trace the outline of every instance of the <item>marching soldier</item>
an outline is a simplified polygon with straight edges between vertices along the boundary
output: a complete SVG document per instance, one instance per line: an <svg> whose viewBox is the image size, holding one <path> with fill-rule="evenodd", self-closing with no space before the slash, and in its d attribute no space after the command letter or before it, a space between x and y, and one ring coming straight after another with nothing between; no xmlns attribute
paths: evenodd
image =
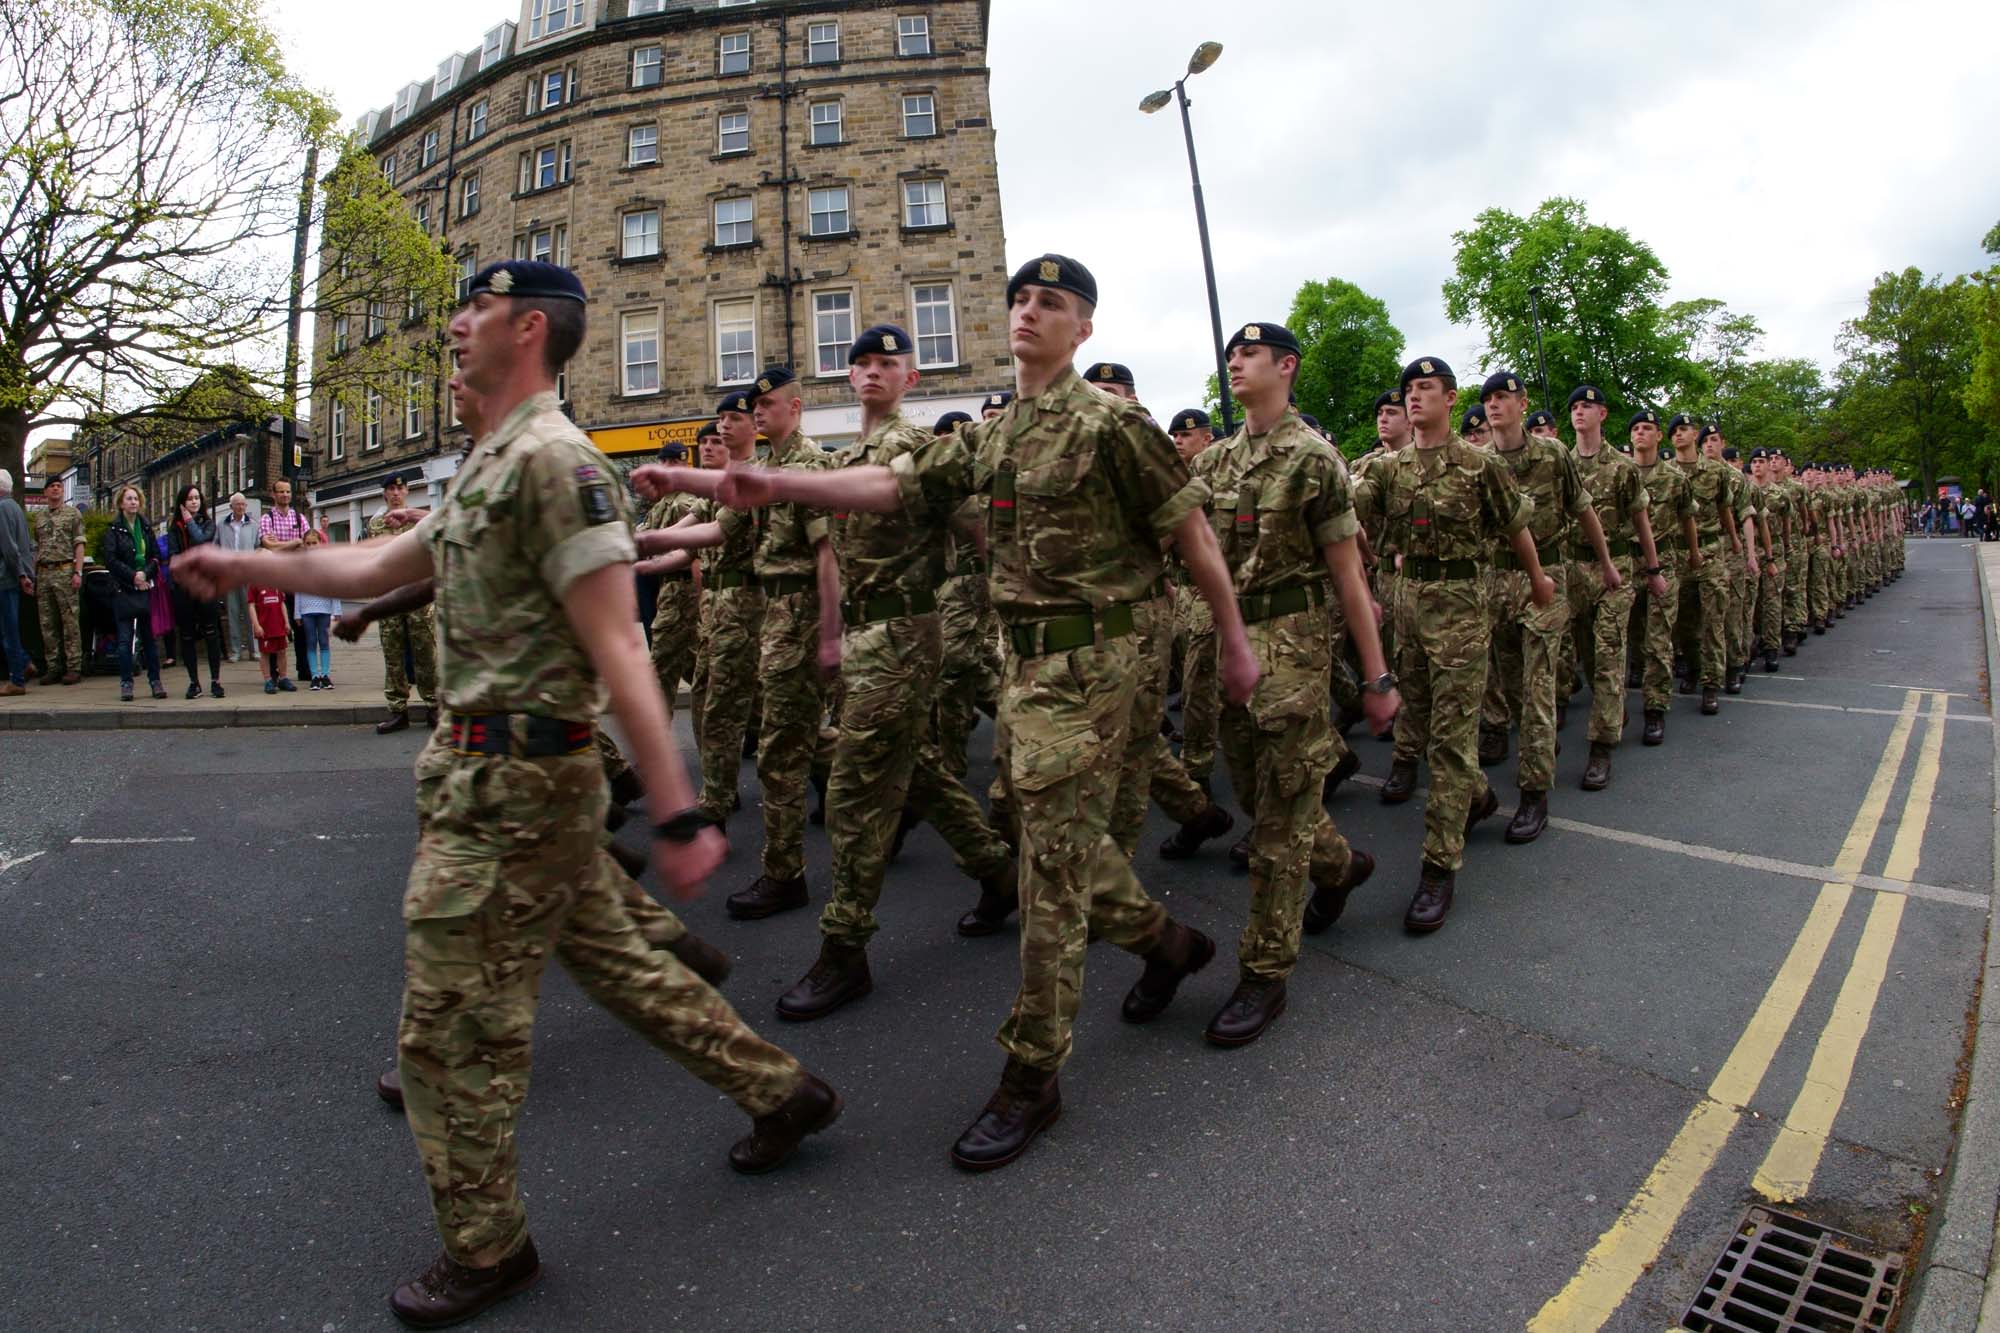
<svg viewBox="0 0 2000 1333"><path fill-rule="evenodd" d="M377 626L385 667L384 696L390 715L375 727L377 734L388 735L408 728L411 684L405 658L414 663L417 690L427 702L426 723L434 723L437 697L436 632L429 605L411 611L384 617ZM368 521L365 535L371 539L395 536L416 526L405 512L408 495L407 485L400 473L392 473L383 480L384 511Z"/></svg>
<svg viewBox="0 0 2000 1333"><path fill-rule="evenodd" d="M1704 448L1721 462L1728 473L1734 498L1733 511L1739 531L1741 557L1730 564L1730 609L1727 625L1725 692L1733 695L1741 692L1754 646L1753 629L1756 591L1761 567L1761 509L1757 493L1734 447L1729 445L1720 428L1710 423Z"/></svg>
<svg viewBox="0 0 2000 1333"><path fill-rule="evenodd" d="M449 329L461 372L495 430L478 445L441 508L393 540L280 554L197 547L177 559L176 578L204 597L247 582L330 595L369 597L436 574L450 751L422 796L429 806L405 898L406 986L399 1045L406 1112L424 1163L445 1255L391 1296L394 1313L428 1328L466 1319L534 1282L541 1268L516 1187L515 1122L528 1085L540 976L552 953L607 1008L743 1108L754 1124L729 1154L739 1172L768 1171L840 1113L838 1094L746 1027L715 990L667 954L648 949L619 902L621 873L599 844L606 789L591 738L607 692L634 746L653 810L679 811L658 826L658 868L679 895L690 895L721 857L721 838L685 808L690 793L633 626L632 538L611 466L558 409L554 375L583 341L584 291L571 273L551 265L512 260L481 271Z"/></svg>
<svg viewBox="0 0 2000 1333"><path fill-rule="evenodd" d="M1137 607L1162 577L1161 543L1171 536L1216 617L1225 699L1249 700L1259 672L1202 506L1207 490L1190 479L1167 437L1135 406L1091 390L1071 367L1075 350L1090 336L1097 292L1092 275L1073 259L1047 254L1028 262L1008 283L1009 333L1020 395L1000 417L946 436L889 467L849 467L826 473L736 469L721 494L735 504L786 501L877 513L987 496L992 592L1007 646L995 755L1019 821L1022 990L998 1037L1009 1058L997 1090L951 1151L955 1164L975 1172L1007 1165L1061 1112L1058 1070L1069 1054L1087 944L1094 937L1146 958L1146 970L1124 1000L1125 1019L1145 1023L1166 1010L1181 983L1213 959L1213 940L1177 922L1145 892L1111 830L1121 785L1144 782L1153 739L1132 726L1133 701L1152 667L1134 643Z"/></svg>
<svg viewBox="0 0 2000 1333"><path fill-rule="evenodd" d="M1492 652L1500 667L1499 676L1485 683L1485 722L1503 731L1508 713L1519 721L1520 744L1517 774L1521 800L1504 834L1507 842L1520 845L1537 839L1547 824L1547 798L1555 773L1557 658L1569 614L1565 553L1573 526L1582 530L1604 591L1616 592L1623 586L1573 457L1557 443L1525 435L1526 396L1519 378L1504 370L1488 377L1481 389L1481 404L1491 428L1493 453L1505 464L1528 507L1529 530L1537 557L1532 567L1512 551L1514 533L1490 535ZM1570 404L1602 401L1595 387L1581 386L1571 395ZM1554 602L1545 603L1536 595L1543 578L1555 586Z"/></svg>
<svg viewBox="0 0 2000 1333"><path fill-rule="evenodd" d="M1220 697L1216 674L1216 644L1213 618L1177 555L1168 560L1174 575L1177 632L1183 640L1182 669L1181 764L1204 791L1210 791L1218 736ZM1169 431L1179 455L1191 468L1195 459L1213 443L1213 423L1204 411L1190 407L1174 415Z"/></svg>
<svg viewBox="0 0 2000 1333"><path fill-rule="evenodd" d="M1682 583L1694 579L1703 560L1690 481L1679 463L1660 457L1661 433L1656 414L1648 410L1633 416L1629 429L1633 460L1648 494L1648 518L1654 529L1656 558L1665 587L1656 592L1649 586L1641 648L1643 745L1656 746L1665 742L1665 715L1672 702L1676 632ZM1676 417L1675 429L1685 429L1685 418Z"/></svg>
<svg viewBox="0 0 2000 1333"><path fill-rule="evenodd" d="M1559 428L1553 415L1545 409L1537 409L1528 416L1524 428L1529 435L1556 442L1560 441Z"/></svg>
<svg viewBox="0 0 2000 1333"><path fill-rule="evenodd" d="M1249 918L1239 943L1240 983L1206 1028L1209 1041L1229 1047L1253 1042L1286 1009L1286 980L1295 966L1303 930L1319 934L1339 917L1350 894L1374 871L1374 858L1347 845L1320 803L1321 780L1334 762L1333 731L1324 699L1333 659L1326 610L1330 594L1345 604L1364 672L1370 676L1363 706L1375 731L1388 727L1399 701L1375 633L1373 607L1356 543L1359 530L1343 461L1288 405L1302 350L1292 332L1276 324L1248 324L1225 347L1230 388L1247 415L1240 431L1196 460L1193 471L1211 490L1210 511L1261 672L1250 700L1223 708L1222 736L1233 788L1251 821Z"/></svg>
<svg viewBox="0 0 2000 1333"><path fill-rule="evenodd" d="M661 572L655 612L651 627L651 656L670 726L681 684L692 683L699 636L700 605L697 572L690 563L684 568ZM674 496L659 501L648 514L640 530L665 529L693 519L694 497ZM685 447L671 442L660 450L659 462L676 465L685 459ZM697 436L697 445L707 439L721 439L713 423L703 426ZM695 729L698 750L700 729L698 720Z"/></svg>
<svg viewBox="0 0 2000 1333"><path fill-rule="evenodd" d="M999 677L998 629L987 594L986 555L979 544L983 537L983 514L976 499L967 501L953 520L948 549L949 573L937 592L944 645L935 706L937 741L945 770L961 778L967 771L966 746L981 711L992 717L996 709ZM989 394L981 405L981 420L997 416L1013 398L1011 391Z"/></svg>
<svg viewBox="0 0 2000 1333"><path fill-rule="evenodd" d="M1590 755L1580 784L1583 790L1603 790L1610 782L1612 752L1622 740L1626 709L1627 636L1641 576L1652 599L1666 597L1667 587L1650 518L1650 497L1638 468L1627 455L1607 447L1602 430L1609 408L1593 385L1571 394L1570 413L1576 440L1574 459L1619 577L1616 587L1595 575L1595 550L1573 543L1566 577L1571 621L1593 694L1588 733ZM1658 416L1648 408L1633 417L1627 428L1650 424L1657 438Z"/></svg>
<svg viewBox="0 0 2000 1333"><path fill-rule="evenodd" d="M1400 554L1404 584L1397 679L1404 697L1420 702L1429 720L1426 739L1431 775L1419 885L1404 919L1407 931L1424 934L1442 927L1452 904L1466 834L1472 824L1497 812L1499 803L1478 767L1475 738L1491 637L1487 588L1489 542L1507 538L1532 587L1532 604L1545 610L1555 604L1557 587L1543 571L1528 523L1530 510L1502 459L1469 445L1450 429L1457 379L1442 359L1422 356L1404 368L1400 388L1415 440L1378 471L1378 493L1364 505L1383 514L1384 547ZM1402 776L1407 787L1414 787L1414 767Z"/></svg>
<svg viewBox="0 0 2000 1333"><path fill-rule="evenodd" d="M1734 675L1729 665L1728 625L1732 602L1732 567L1744 558L1735 474L1706 443L1719 435L1714 425L1699 425L1683 414L1669 422L1679 468L1688 475L1702 559L1689 562L1696 575L1693 596L1684 593L1680 622L1687 627L1691 608L1696 614L1692 631L1682 630L1688 642L1690 670L1698 675L1701 714L1714 715L1719 712L1718 693Z"/></svg>
<svg viewBox="0 0 2000 1333"><path fill-rule="evenodd" d="M78 684L84 664L78 607L86 545L81 512L63 499L63 483L59 477L50 476L45 489L45 507L28 512L29 524L36 555L35 591L43 648L43 684Z"/></svg>

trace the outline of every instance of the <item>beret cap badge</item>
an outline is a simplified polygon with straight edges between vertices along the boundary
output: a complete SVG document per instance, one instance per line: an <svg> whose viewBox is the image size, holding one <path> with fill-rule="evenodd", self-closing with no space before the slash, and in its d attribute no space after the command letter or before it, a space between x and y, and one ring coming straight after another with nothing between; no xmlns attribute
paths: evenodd
<svg viewBox="0 0 2000 1333"><path fill-rule="evenodd" d="M1262 329L1255 324L1246 326L1243 336L1248 341L1256 342L1262 340Z"/></svg>
<svg viewBox="0 0 2000 1333"><path fill-rule="evenodd" d="M1421 371L1426 374L1432 373L1434 369L1433 363L1428 360L1424 360L1419 363Z"/></svg>
<svg viewBox="0 0 2000 1333"><path fill-rule="evenodd" d="M760 378L757 382L757 387L760 393L769 393L772 387L768 378Z"/></svg>
<svg viewBox="0 0 2000 1333"><path fill-rule="evenodd" d="M506 295L512 288L514 284L513 273L503 268L493 274L489 280L488 286L491 291L499 295Z"/></svg>
<svg viewBox="0 0 2000 1333"><path fill-rule="evenodd" d="M1056 282L1060 277L1060 264L1055 260L1046 258L1040 261L1038 272L1041 279L1045 282Z"/></svg>
<svg viewBox="0 0 2000 1333"><path fill-rule="evenodd" d="M884 334L882 340L885 351L894 352L898 350L896 336L892 334Z"/></svg>

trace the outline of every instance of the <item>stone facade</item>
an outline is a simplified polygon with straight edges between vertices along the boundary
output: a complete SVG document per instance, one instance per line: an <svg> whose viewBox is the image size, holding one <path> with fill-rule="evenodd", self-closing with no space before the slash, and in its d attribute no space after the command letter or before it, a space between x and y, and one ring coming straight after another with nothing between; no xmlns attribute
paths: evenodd
<svg viewBox="0 0 2000 1333"><path fill-rule="evenodd" d="M986 64L987 0L772 0L720 5L710 0L523 0L518 18L360 122L364 139L468 276L506 256L550 258L575 268L591 295L589 332L564 381L570 413L614 456L651 456L665 439L688 439L722 394L773 361L795 365L804 384L808 431L836 443L859 429L843 370L846 342L871 323L894 322L919 336L921 380L909 408L923 422L1012 383L1005 336L1005 253ZM435 496L454 469L462 433L429 406L406 418L399 394L383 398L379 444L366 443L361 412L315 403L316 491L362 518L378 504L381 473L420 471ZM330 320L318 320L314 364L326 356Z"/></svg>

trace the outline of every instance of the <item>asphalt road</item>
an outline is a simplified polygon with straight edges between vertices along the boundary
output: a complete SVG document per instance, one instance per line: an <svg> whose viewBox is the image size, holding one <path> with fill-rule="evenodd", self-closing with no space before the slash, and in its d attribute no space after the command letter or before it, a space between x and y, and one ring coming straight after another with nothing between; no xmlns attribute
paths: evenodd
<svg viewBox="0 0 2000 1333"><path fill-rule="evenodd" d="M1427 940L1400 931L1421 837L1419 807L1383 808L1360 782L1335 799L1335 818L1382 866L1335 930L1307 944L1285 1019L1252 1048L1215 1051L1200 1030L1234 982L1226 951L1152 1028L1120 1024L1115 1008L1137 965L1111 949L1093 950L1062 1121L1014 1168L974 1179L949 1167L945 1149L986 1097L1003 1059L991 1039L1014 990L1013 937L966 942L951 927L972 894L929 829L914 835L885 893L872 997L814 1026L779 1024L770 1005L816 953L815 911L749 924L727 921L720 899L755 873L755 774L744 768L745 845L687 919L738 960L726 991L755 1023L844 1090L846 1116L779 1174L746 1181L725 1166L741 1117L550 973L522 1142L523 1184L548 1276L482 1328L1498 1328L1524 1325L1567 1290L1555 1324L1658 1330L1678 1320L1735 1227L1774 1144L1806 1142L1812 1180L1794 1210L1903 1251L1934 1209L1992 882L1992 748L1976 587L1963 543L1917 541L1909 575L1707 720L1678 700L1665 748L1641 749L1634 724L1606 793L1575 789L1586 753L1580 715L1565 730L1553 829L1531 848L1505 848L1497 819L1474 835L1450 925ZM0 1012L9 1074L0 1086L0 1157L14 1202L0 1218L0 1324L10 1327L387 1329L389 1287L425 1266L437 1248L409 1134L370 1088L391 1057L402 959L397 904L413 839L409 765L421 737L315 728L147 733L11 733L0 743L9 821L0 828ZM1195 862L1161 862L1157 811L1138 868L1176 914L1231 942L1245 889L1217 847ZM824 900L827 847L817 829L807 839L816 906ZM1370 776L1387 772L1388 746L1358 739ZM1491 770L1509 806L1512 768ZM1808 1127L1831 1116L1823 1152Z"/></svg>

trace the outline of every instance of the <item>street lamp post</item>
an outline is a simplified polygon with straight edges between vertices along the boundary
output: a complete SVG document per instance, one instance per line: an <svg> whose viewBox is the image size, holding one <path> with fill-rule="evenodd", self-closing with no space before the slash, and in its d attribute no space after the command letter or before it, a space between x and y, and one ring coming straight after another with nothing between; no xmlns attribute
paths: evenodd
<svg viewBox="0 0 2000 1333"><path fill-rule="evenodd" d="M1219 393L1223 436L1233 433L1233 404L1228 385L1218 298L1211 246L1185 87L1186 79L1204 71L1215 63L1223 49L1219 43L1203 42L1190 58L1187 74L1173 85L1171 91L1161 90L1148 95L1140 104L1141 111L1151 115L1177 99L1182 118L1191 176L1209 305Z"/></svg>
<svg viewBox="0 0 2000 1333"><path fill-rule="evenodd" d="M1543 348L1541 326L1539 316L1539 296L1542 289L1538 286L1530 286L1528 290L1531 306L1531 318L1535 336L1540 384L1544 408L1553 414L1553 405L1550 393Z"/></svg>

